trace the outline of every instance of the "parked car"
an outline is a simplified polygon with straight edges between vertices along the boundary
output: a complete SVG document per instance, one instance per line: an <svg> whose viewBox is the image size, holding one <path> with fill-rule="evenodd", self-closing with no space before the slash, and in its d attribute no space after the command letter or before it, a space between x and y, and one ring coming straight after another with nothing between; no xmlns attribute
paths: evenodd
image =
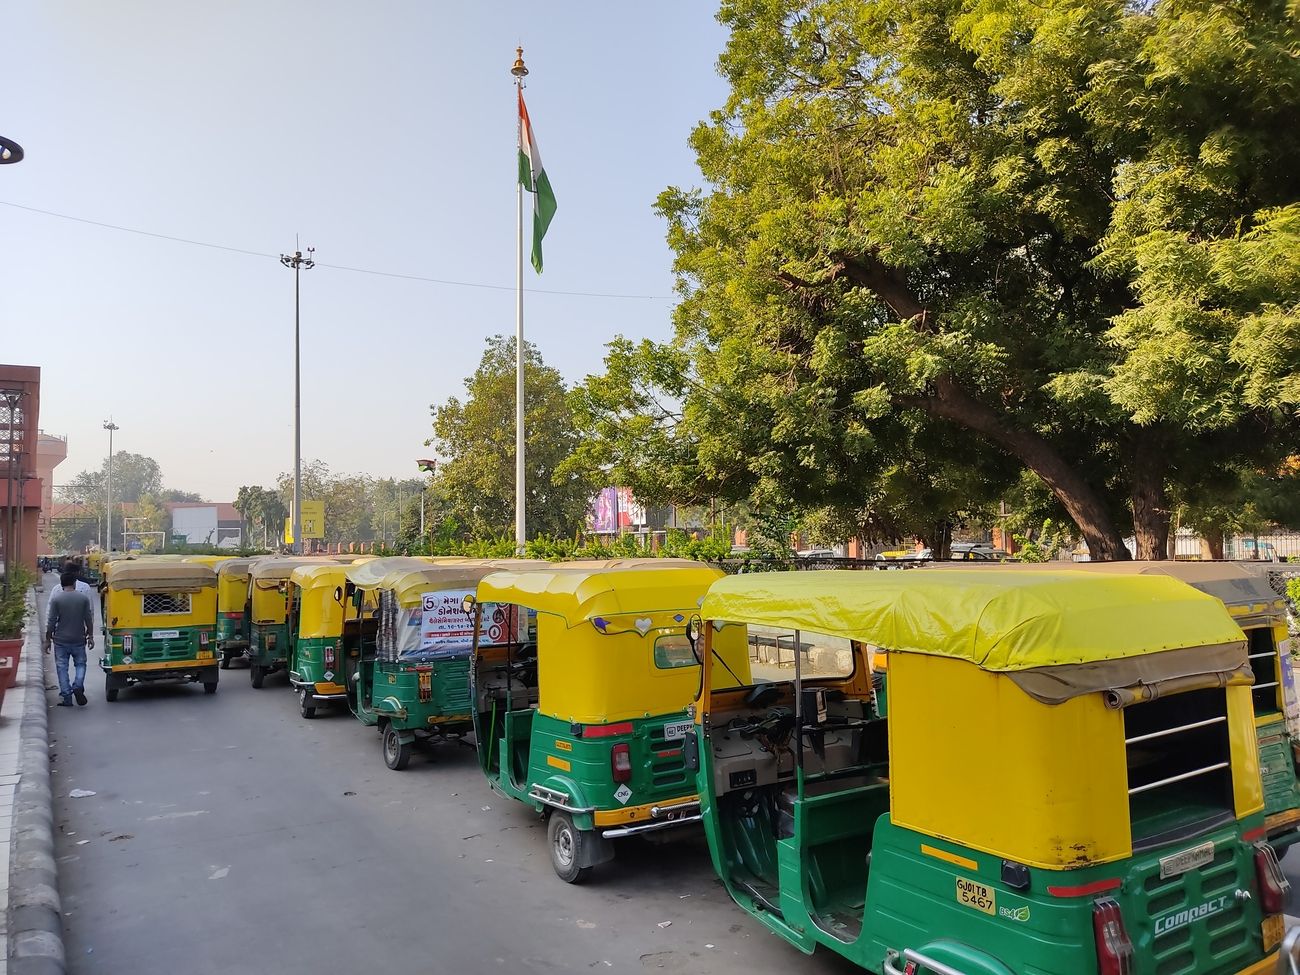
<svg viewBox="0 0 1300 975"><path fill-rule="evenodd" d="M950 547L950 558L957 560L978 560L1003 561L1010 558L1010 554L1006 550L994 547L991 543L983 542L953 542Z"/></svg>

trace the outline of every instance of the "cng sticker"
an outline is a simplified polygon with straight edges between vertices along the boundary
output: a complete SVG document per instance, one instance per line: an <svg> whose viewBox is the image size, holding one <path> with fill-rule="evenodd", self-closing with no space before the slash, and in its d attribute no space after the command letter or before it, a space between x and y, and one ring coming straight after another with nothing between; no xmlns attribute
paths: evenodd
<svg viewBox="0 0 1300 975"><path fill-rule="evenodd" d="M956 900L963 905L993 916L997 916L996 895L994 890L987 886L968 879L956 877Z"/></svg>
<svg viewBox="0 0 1300 975"><path fill-rule="evenodd" d="M621 784L613 793L615 799L623 806L633 794L626 784Z"/></svg>

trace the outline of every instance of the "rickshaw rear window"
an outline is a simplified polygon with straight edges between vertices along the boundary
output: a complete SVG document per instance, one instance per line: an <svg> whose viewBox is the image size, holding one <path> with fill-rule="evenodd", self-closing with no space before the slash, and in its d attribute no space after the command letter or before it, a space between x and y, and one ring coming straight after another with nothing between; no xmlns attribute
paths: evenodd
<svg viewBox="0 0 1300 975"><path fill-rule="evenodd" d="M1264 626L1247 630L1249 662L1255 677L1255 683L1251 690L1255 715L1275 714L1280 711L1278 682L1279 678L1278 667L1279 659L1271 628Z"/></svg>
<svg viewBox="0 0 1300 975"><path fill-rule="evenodd" d="M188 614L191 610L191 597L189 593L143 593L143 615L159 615Z"/></svg>
<svg viewBox="0 0 1300 975"><path fill-rule="evenodd" d="M1226 691L1221 687L1180 693L1127 707L1124 712L1130 812L1135 850L1189 837L1233 817L1233 801Z"/></svg>
<svg viewBox="0 0 1300 975"><path fill-rule="evenodd" d="M654 647L654 662L657 669L674 669L699 665L689 641L684 634L668 634L657 637Z"/></svg>

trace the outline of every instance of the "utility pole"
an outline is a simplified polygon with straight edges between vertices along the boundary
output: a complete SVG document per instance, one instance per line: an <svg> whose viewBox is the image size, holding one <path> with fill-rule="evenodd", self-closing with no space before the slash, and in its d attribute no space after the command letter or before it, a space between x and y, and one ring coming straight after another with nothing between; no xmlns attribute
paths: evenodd
<svg viewBox="0 0 1300 975"><path fill-rule="evenodd" d="M293 539L291 551L296 554L302 553L301 498L301 418L300 375L300 270L314 268L314 247L308 247L305 258L296 242L296 249L293 255L281 255L281 264L294 270L294 296L295 300L294 319L294 475L292 509L292 525Z"/></svg>
<svg viewBox="0 0 1300 975"><path fill-rule="evenodd" d="M517 245L516 302L516 415L515 528L516 554L522 555L526 544L526 477L525 392L524 371L525 367L523 313L523 182L517 177ZM524 63L521 46L517 51L517 57L510 71L515 80L519 102L522 106L522 90L528 70ZM523 158L522 113L518 120L518 145L521 158Z"/></svg>
<svg viewBox="0 0 1300 975"><path fill-rule="evenodd" d="M112 474L113 452L113 433L120 428L111 419L103 422L103 428L109 432L109 447L106 486L106 513L105 552L112 552Z"/></svg>

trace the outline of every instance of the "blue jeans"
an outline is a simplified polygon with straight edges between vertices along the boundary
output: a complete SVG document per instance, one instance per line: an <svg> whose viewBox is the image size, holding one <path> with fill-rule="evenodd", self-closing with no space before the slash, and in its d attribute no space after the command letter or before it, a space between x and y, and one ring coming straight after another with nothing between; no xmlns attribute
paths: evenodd
<svg viewBox="0 0 1300 975"><path fill-rule="evenodd" d="M84 680L87 664L87 648L84 641L77 644L66 644L55 642L54 647L57 673L61 696L67 700L76 690L84 690ZM69 684L68 667L69 657L75 665L75 679Z"/></svg>

